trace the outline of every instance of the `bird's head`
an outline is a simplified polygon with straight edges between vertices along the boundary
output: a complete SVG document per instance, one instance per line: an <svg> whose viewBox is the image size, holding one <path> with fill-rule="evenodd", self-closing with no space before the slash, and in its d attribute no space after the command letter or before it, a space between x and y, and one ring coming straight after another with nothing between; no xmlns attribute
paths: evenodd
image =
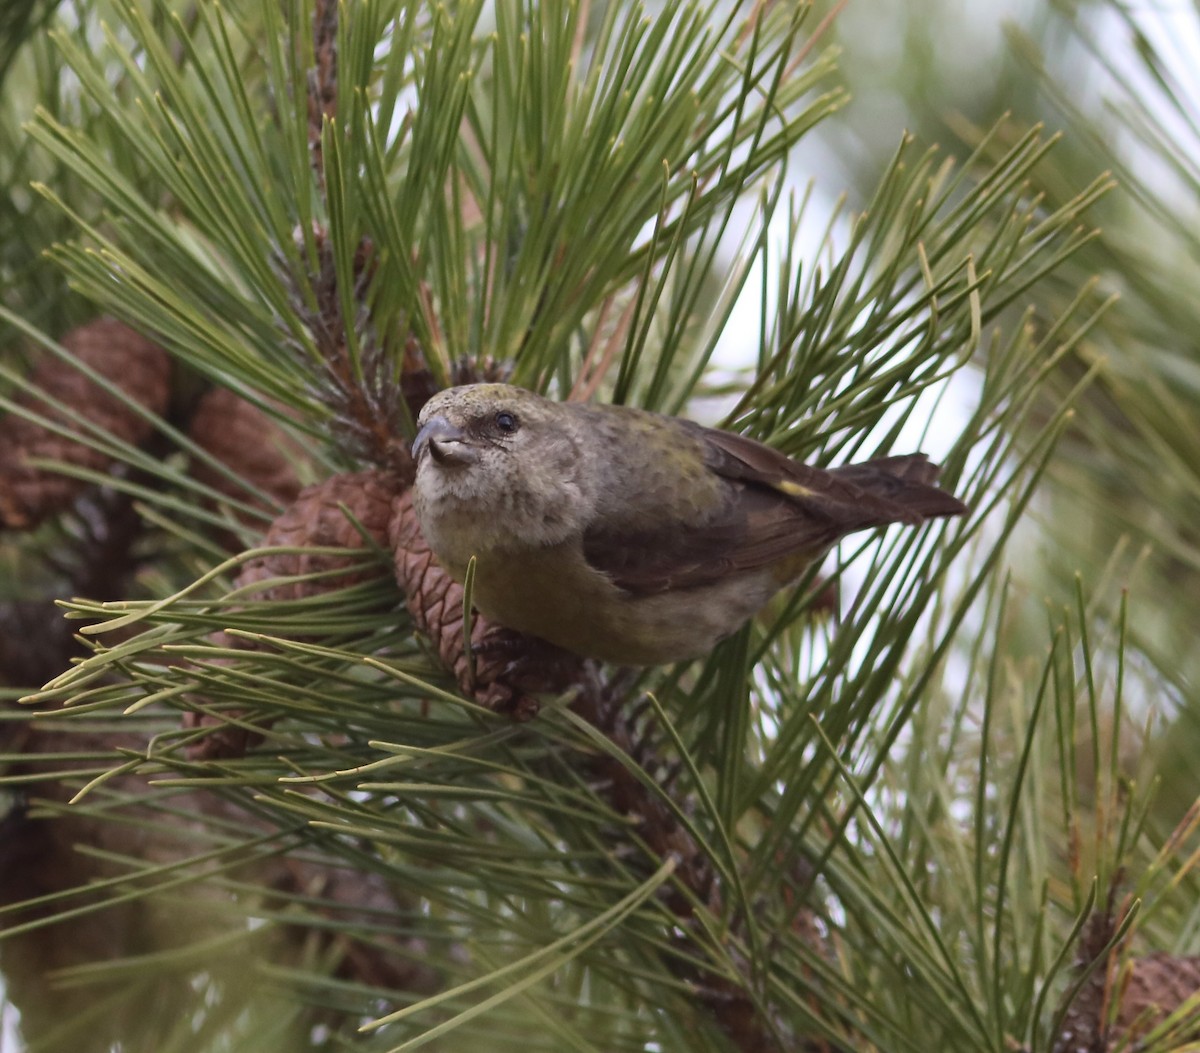
<svg viewBox="0 0 1200 1053"><path fill-rule="evenodd" d="M506 540L535 545L555 544L582 530L590 510L590 494L578 421L571 408L508 384L479 384L446 389L429 400L420 413L412 451L417 470L414 492L416 509L427 536L437 551L436 536L448 528L461 538L469 534L476 548L512 547Z"/></svg>

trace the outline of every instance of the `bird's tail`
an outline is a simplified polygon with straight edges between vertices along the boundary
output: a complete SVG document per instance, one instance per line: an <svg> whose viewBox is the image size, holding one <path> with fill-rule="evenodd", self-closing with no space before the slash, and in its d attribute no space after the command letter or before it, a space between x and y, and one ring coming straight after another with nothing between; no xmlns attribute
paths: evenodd
<svg viewBox="0 0 1200 1053"><path fill-rule="evenodd" d="M875 496L880 497L895 505L907 515L897 516L897 519L913 518L919 521L928 518L961 515L968 512L968 507L952 495L934 485L941 470L923 454L917 454L883 457L831 470L834 475Z"/></svg>

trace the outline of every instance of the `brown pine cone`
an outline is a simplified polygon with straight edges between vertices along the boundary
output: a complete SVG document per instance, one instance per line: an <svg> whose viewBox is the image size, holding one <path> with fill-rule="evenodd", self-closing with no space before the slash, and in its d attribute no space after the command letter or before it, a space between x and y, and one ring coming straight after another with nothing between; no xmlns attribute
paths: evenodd
<svg viewBox="0 0 1200 1053"><path fill-rule="evenodd" d="M396 500L389 532L398 582L405 593L407 606L419 630L431 640L443 665L453 673L462 692L490 709L509 714L518 721L532 718L540 706L531 692L561 690L583 679L583 660L543 642L513 633L477 615L473 620L471 638L476 662L473 675L465 648L463 589L440 567L423 537L412 505L411 492L407 491Z"/></svg>
<svg viewBox="0 0 1200 1053"><path fill-rule="evenodd" d="M383 548L388 548L388 527L393 502L403 487L403 483L388 472L369 470L364 472L339 474L301 490L295 500L270 526L263 540L263 546L336 547L361 550L368 545L359 526L371 541ZM278 553L261 556L247 563L238 578L239 586L274 577L299 575L351 566L358 561L354 557L319 554ZM369 568L307 582L296 582L264 590L260 595L271 600L299 599L350 586L374 577L376 573Z"/></svg>
<svg viewBox="0 0 1200 1053"><path fill-rule="evenodd" d="M1108 1048L1132 1048L1134 1039L1148 1033L1200 992L1200 957L1175 956L1161 952L1154 952L1143 957L1132 959L1121 987L1117 1016ZM1200 1024L1188 1030L1188 1039L1200 1038Z"/></svg>
<svg viewBox="0 0 1200 1053"><path fill-rule="evenodd" d="M285 506L297 499L301 486L293 465L303 457L303 448L268 414L228 388L213 388L200 399L189 425L189 436L196 444L247 482ZM255 495L204 461L196 460L191 469L191 477L234 500L261 505ZM235 510L236 518L248 526L251 521L249 515Z"/></svg>
<svg viewBox="0 0 1200 1053"><path fill-rule="evenodd" d="M262 546L333 547L362 550L372 543L385 547L392 504L403 485L398 479L379 470L340 474L302 490L294 502L270 525ZM284 577L354 566L355 557L320 553L270 553L248 561L236 580L238 586ZM195 760L238 757L262 740L259 732L199 712L184 714L185 728L211 727L215 730L188 747L188 758ZM289 583L262 589L255 595L268 600L299 599L354 585L377 575L370 566L312 581ZM219 646L247 648L245 640L218 631L211 639Z"/></svg>
<svg viewBox="0 0 1200 1053"><path fill-rule="evenodd" d="M34 458L52 459L94 471L108 471L113 459L92 447L12 413L0 421L0 525L13 529L31 529L46 517L66 508L87 483L27 463ZM75 358L107 379L136 403L159 415L165 411L169 395L170 358L162 348L120 321L99 318L67 333L60 342ZM136 445L148 439L154 425L60 357L43 354L31 376L29 389L21 399L22 405L81 435L81 421L96 425L116 439ZM38 396L39 392L63 404L61 409Z"/></svg>

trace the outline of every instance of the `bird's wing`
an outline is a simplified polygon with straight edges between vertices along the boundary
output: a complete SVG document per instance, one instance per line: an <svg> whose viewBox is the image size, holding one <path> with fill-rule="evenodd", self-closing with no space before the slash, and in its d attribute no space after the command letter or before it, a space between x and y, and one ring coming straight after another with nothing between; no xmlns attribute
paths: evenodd
<svg viewBox="0 0 1200 1053"><path fill-rule="evenodd" d="M589 563L630 593L644 594L711 584L727 575L782 564L785 579L802 569L803 559L790 571L785 562L796 556L814 558L840 537L854 531L895 522L916 524L931 516L960 514L966 506L932 485L938 470L921 455L884 458L830 471L803 465L753 439L680 421L693 436L701 440L707 468L724 482L725 499L704 522L665 521L652 530L629 531L610 521L584 534L584 553Z"/></svg>

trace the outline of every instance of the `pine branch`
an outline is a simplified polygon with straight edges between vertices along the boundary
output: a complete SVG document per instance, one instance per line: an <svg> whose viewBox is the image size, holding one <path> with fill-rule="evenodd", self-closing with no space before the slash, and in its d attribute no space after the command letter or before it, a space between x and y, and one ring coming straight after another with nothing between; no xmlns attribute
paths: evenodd
<svg viewBox="0 0 1200 1053"><path fill-rule="evenodd" d="M1112 683L1090 610L1055 618L1049 637L1017 638L999 599L1005 544L1023 519L1077 391L1040 404L1034 396L1096 323L1096 306L1081 295L1056 315L1019 313L1028 296L1092 236L1078 218L1107 187L1099 180L1050 211L1027 188L1052 144L1035 133L988 141L959 167L905 142L863 217L834 218L818 252L806 248L804 205L789 200L785 168L795 145L842 100L794 5L682 4L649 21L625 4L500 6L485 32L479 3L435 8L408 1L195 8L194 20L159 20L122 1L112 37L58 36L84 118L45 111L31 134L103 207L47 186L77 230L53 255L85 295L158 337L176 364L214 386L195 414L174 414L148 446L87 435L106 461L60 465L62 476L115 491L138 513L148 554L134 592L63 603L87 650L31 700L65 707L50 727L81 736L71 760L6 758L6 780L17 787L59 775L45 818L133 831L152 852L112 840L87 903L99 918L102 898L244 906L288 938L245 945L252 970L289 985L289 1012L338 1030L375 1015L395 1032L355 1038L367 1050L432 1040L523 1050L863 1048L880 1050L1049 1048L1091 875L1146 861L1137 798L1116 798L1116 760L1094 763L1094 801L1082 800L1079 758ZM412 423L426 397L450 383L508 375L545 391L703 413L702 394L722 395L728 425L825 464L930 441L974 515L954 529L867 537L824 567L843 599L836 619L816 614L814 579L703 661L626 680L496 631L430 558L406 501ZM211 1014L176 1031L178 1049L223 1047L266 1025L241 996L252 987L233 969ZM200 939L193 956L131 947L105 970L72 967L71 983L152 975L170 958L183 991L211 966ZM760 298L754 370L718 374L709 364L745 291ZM929 409L983 347L990 362L949 436ZM233 448L274 440L265 421L306 441L258 464ZM1095 860L1066 859L1081 816L1096 817ZM261 548L224 561L217 545L246 541L285 502ZM230 443L211 423L213 404L254 439ZM9 405L28 410L27 378L13 369ZM40 543L31 533L0 554L14 560ZM737 259L724 255L753 199ZM315 1038L289 1032L278 1048L312 1048ZM1146 907L1169 911L1170 893L1150 888ZM181 852L156 842L171 831L193 842Z"/></svg>

